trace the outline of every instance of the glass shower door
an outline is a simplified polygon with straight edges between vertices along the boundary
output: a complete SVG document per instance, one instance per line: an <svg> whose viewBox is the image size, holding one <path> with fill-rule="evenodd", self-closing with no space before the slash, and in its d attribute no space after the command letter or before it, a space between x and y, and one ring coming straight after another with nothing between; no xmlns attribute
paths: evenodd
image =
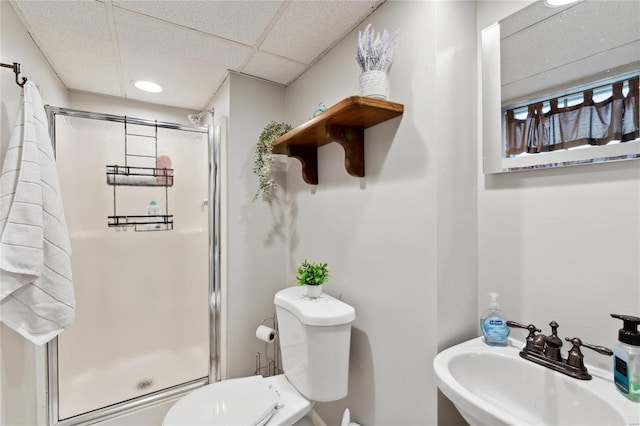
<svg viewBox="0 0 640 426"><path fill-rule="evenodd" d="M157 127L157 147L152 148L154 126L127 124L127 131L140 136L129 136L125 152L124 123L56 114L55 119L56 155L66 218L72 245L72 266L76 300L76 321L57 338L58 421L158 393L185 383L207 380L210 368L209 253L209 145L207 133ZM130 165L154 169L153 149L156 156L168 160L173 171L172 186L116 186L107 184L106 165L123 164L126 154ZM108 226L108 216L117 215L125 216L172 216L172 229L155 231L154 227Z"/></svg>

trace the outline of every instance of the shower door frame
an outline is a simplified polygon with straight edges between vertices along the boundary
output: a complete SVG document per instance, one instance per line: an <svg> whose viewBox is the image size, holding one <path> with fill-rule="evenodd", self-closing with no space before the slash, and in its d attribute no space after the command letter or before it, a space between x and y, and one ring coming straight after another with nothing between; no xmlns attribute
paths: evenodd
<svg viewBox="0 0 640 426"><path fill-rule="evenodd" d="M207 134L208 142L209 188L208 200L209 210L209 323L209 343L210 353L208 377L194 380L157 391L153 393L98 409L59 421L58 406L59 402L58 385L58 341L57 337L47 343L47 384L48 404L47 417L49 426L69 426L97 422L135 411L148 405L160 403L184 394L201 386L220 380L220 305L221 301L220 248L220 136L220 126L209 125L197 127L165 122L77 110L46 105L45 109L49 124L49 132L55 156L56 146L55 119L57 115L122 123L140 125L183 131Z"/></svg>

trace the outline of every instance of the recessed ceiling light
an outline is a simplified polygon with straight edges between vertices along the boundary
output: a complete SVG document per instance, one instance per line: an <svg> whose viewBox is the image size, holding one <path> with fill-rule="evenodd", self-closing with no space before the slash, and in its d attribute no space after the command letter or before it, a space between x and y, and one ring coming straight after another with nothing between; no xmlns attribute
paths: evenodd
<svg viewBox="0 0 640 426"><path fill-rule="evenodd" d="M145 81L141 80L137 81L133 84L140 90L152 93L158 93L162 91L162 87L155 83L149 81Z"/></svg>
<svg viewBox="0 0 640 426"><path fill-rule="evenodd" d="M545 0L545 4L548 6L552 7L556 7L563 6L579 1L580 0Z"/></svg>

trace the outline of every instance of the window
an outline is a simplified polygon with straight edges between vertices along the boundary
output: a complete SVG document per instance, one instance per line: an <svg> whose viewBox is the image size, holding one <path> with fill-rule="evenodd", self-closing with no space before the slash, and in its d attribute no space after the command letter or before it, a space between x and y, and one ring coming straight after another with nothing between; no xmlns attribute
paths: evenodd
<svg viewBox="0 0 640 426"><path fill-rule="evenodd" d="M503 157L507 158L594 146L599 146L634 141L640 138L639 111L639 77L636 75L630 78L621 79L609 84L588 87L584 90L567 95L550 98L526 105L506 109L504 115L504 135L505 139Z"/></svg>

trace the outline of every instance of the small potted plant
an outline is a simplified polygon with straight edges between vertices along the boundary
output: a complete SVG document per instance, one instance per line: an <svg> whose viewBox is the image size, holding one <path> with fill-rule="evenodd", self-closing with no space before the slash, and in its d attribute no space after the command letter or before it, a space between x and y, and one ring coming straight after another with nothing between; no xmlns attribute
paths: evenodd
<svg viewBox="0 0 640 426"><path fill-rule="evenodd" d="M296 279L299 285L305 286L307 297L316 298L320 296L322 292L322 285L328 281L329 274L327 269L328 263L309 263L306 259L297 269L297 274Z"/></svg>
<svg viewBox="0 0 640 426"><path fill-rule="evenodd" d="M396 40L399 30L392 36L386 30L376 35L374 30L369 23L363 32L359 32L357 53L355 58L362 71L360 78L360 95L383 99L387 99L387 72L391 64L393 57L393 52L396 44Z"/></svg>
<svg viewBox="0 0 640 426"><path fill-rule="evenodd" d="M279 123L272 121L265 127L259 137L254 154L254 166L253 171L258 177L259 185L253 200L255 201L261 194L263 201L272 204L271 194L276 185L271 173L273 164L273 145L275 140L292 129L290 125L286 123Z"/></svg>

